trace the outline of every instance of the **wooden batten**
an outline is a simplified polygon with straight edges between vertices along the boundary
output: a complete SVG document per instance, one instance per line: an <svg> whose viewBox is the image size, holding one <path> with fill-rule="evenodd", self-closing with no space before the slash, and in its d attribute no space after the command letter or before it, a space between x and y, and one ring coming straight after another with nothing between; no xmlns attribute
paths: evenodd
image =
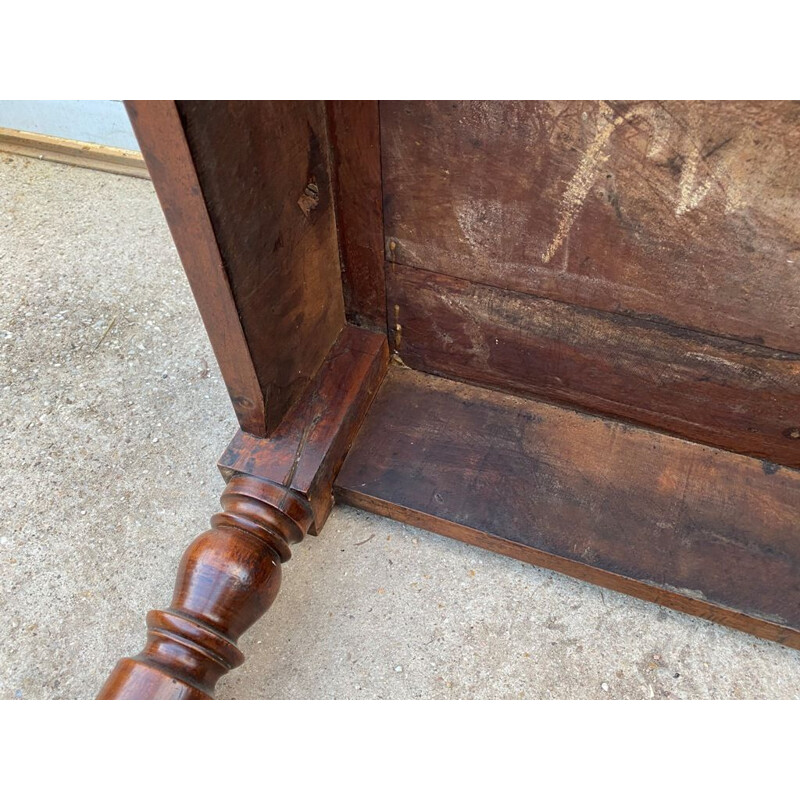
<svg viewBox="0 0 800 800"><path fill-rule="evenodd" d="M76 141L64 138L5 128L0 128L0 152L13 154L133 177L149 179L149 172L141 153L131 150L93 143Z"/></svg>
<svg viewBox="0 0 800 800"><path fill-rule="evenodd" d="M411 368L534 397L541 397L652 426L694 440L800 468L800 356L650 321L583 308L389 263L388 292L395 322L392 333L394 348Z"/></svg>
<svg viewBox="0 0 800 800"><path fill-rule="evenodd" d="M342 280L347 318L354 323L382 331L386 329L386 308L383 259L384 244L380 150L379 105L377 101L328 101L326 105L333 162L337 220L342 266Z"/></svg>
<svg viewBox="0 0 800 800"><path fill-rule="evenodd" d="M400 357L413 368L508 391L546 398L655 427L696 441L800 467L800 225L796 211L800 203L800 104L788 102L404 102L382 102L380 112L389 329Z"/></svg>

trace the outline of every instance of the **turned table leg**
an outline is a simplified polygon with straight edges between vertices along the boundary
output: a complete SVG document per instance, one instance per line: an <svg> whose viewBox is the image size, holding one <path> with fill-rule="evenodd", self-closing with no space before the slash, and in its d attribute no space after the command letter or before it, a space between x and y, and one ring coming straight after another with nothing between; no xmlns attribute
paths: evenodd
<svg viewBox="0 0 800 800"><path fill-rule="evenodd" d="M241 664L244 659L236 640L270 607L280 587L281 563L290 558L290 544L300 541L312 525L310 511L303 499L290 490L250 476L236 475L229 482L222 496L223 511L212 518L212 528L195 539L187 549L180 564L171 606L167 611L151 611L147 616L148 635L144 650L136 656L120 660L98 695L98 699L212 699L217 680L225 673Z"/></svg>
<svg viewBox="0 0 800 800"><path fill-rule="evenodd" d="M212 518L212 528L190 544L181 562L170 609L150 612L147 617L148 635L143 652L119 662L98 695L99 699L211 699L219 677L244 662L236 641L270 606L279 590L281 563L290 558L290 545L321 529L333 504L333 481L387 369L388 350L384 336L346 326L302 397L269 439L238 431L218 464L228 483L221 500L223 511Z"/></svg>

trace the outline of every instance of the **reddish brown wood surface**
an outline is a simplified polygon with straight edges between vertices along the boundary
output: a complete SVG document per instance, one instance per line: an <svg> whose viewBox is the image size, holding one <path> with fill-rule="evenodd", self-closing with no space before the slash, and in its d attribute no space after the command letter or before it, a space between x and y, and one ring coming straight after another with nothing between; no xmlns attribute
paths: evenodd
<svg viewBox="0 0 800 800"><path fill-rule="evenodd" d="M337 495L343 501L539 565L800 648L800 472L621 423L394 367L388 374L336 481Z"/></svg>
<svg viewBox="0 0 800 800"><path fill-rule="evenodd" d="M315 533L321 528L331 508L333 480L384 377L388 361L388 349L385 336L347 325L332 348L319 372L295 407L269 439L261 439L239 431L219 461L220 470L227 480L237 473L250 475L290 488L308 501L313 511L315 524L310 532Z"/></svg>
<svg viewBox="0 0 800 800"><path fill-rule="evenodd" d="M148 637L144 650L136 657L121 660L98 695L102 699L211 699L217 679L244 660L236 645L239 636L265 612L274 599L280 583L280 563L290 558L289 545L319 531L332 506L332 483L387 369L388 349L385 336L347 325L302 397L268 440L239 432L220 460L220 468L228 483L222 498L223 512L212 519L212 529L191 544L181 564L172 603L168 611L152 611L148 616Z"/></svg>
<svg viewBox="0 0 800 800"><path fill-rule="evenodd" d="M264 435L266 428L263 395L217 243L179 116L173 101L126 101L126 107L196 301L241 427L257 435Z"/></svg>
<svg viewBox="0 0 800 800"><path fill-rule="evenodd" d="M592 310L481 285L412 268L388 264L388 291L393 314L393 344L405 363L412 368L518 393L545 397L650 425L699 441L800 468L800 356L639 319Z"/></svg>
<svg viewBox="0 0 800 800"><path fill-rule="evenodd" d="M139 655L119 661L98 695L98 699L212 699L217 680L228 671L240 665L245 659L236 645L239 638L271 605L280 587L281 564L290 557L289 545L301 540L313 523L311 511L303 499L290 491L248 476L236 476L229 483L222 497L223 511L212 518L212 527L189 546L181 562L171 605L167 611L151 611L147 616L148 633L145 648Z"/></svg>
<svg viewBox="0 0 800 800"><path fill-rule="evenodd" d="M347 316L352 322L382 331L386 329L386 312L383 257L384 247L378 101L327 101L327 107L335 176L334 184L340 247L342 259L342 278Z"/></svg>
<svg viewBox="0 0 800 800"><path fill-rule="evenodd" d="M601 310L642 316L792 352L800 351L800 104L794 102L382 102L381 117L385 232L396 262Z"/></svg>
<svg viewBox="0 0 800 800"><path fill-rule="evenodd" d="M330 172L325 111L323 102L179 101L178 106L203 193L263 395L266 434L271 433L301 395L317 371L345 321ZM244 427L256 436L262 432Z"/></svg>

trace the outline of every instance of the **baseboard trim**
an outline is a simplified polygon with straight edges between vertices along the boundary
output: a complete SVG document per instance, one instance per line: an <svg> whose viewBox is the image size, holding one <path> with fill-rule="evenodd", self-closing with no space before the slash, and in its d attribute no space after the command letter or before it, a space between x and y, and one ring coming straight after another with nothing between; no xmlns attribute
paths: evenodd
<svg viewBox="0 0 800 800"><path fill-rule="evenodd" d="M35 133L0 127L0 152L2 152L109 172L139 178L150 179L149 173L141 154L135 151L91 143L77 141Z"/></svg>

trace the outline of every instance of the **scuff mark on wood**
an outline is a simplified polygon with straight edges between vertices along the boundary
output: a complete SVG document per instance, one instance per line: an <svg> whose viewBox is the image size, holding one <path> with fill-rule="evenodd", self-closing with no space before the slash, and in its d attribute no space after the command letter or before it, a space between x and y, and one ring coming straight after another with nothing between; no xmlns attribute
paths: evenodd
<svg viewBox="0 0 800 800"><path fill-rule="evenodd" d="M599 108L599 120L595 137L584 154L578 167L562 196L561 209L557 229L548 247L542 255L542 262L548 263L562 245L578 214L596 178L598 168L609 158L605 150L612 133L625 120L623 116L616 115L607 103L600 101Z"/></svg>
<svg viewBox="0 0 800 800"><path fill-rule="evenodd" d="M697 178L697 169L702 159L700 152L696 146L692 146L687 155L683 160L678 187L679 195L675 211L676 216L680 216L696 208L705 197L712 185L712 179L709 177L698 183Z"/></svg>
<svg viewBox="0 0 800 800"><path fill-rule="evenodd" d="M398 304L394 304L395 328L395 343L394 341L395 348L399 349L402 339L402 326L399 321L400 315L400 307Z"/></svg>
<svg viewBox="0 0 800 800"><path fill-rule="evenodd" d="M317 207L319 203L319 189L313 176L312 176L297 202L306 219L310 217L311 211Z"/></svg>

